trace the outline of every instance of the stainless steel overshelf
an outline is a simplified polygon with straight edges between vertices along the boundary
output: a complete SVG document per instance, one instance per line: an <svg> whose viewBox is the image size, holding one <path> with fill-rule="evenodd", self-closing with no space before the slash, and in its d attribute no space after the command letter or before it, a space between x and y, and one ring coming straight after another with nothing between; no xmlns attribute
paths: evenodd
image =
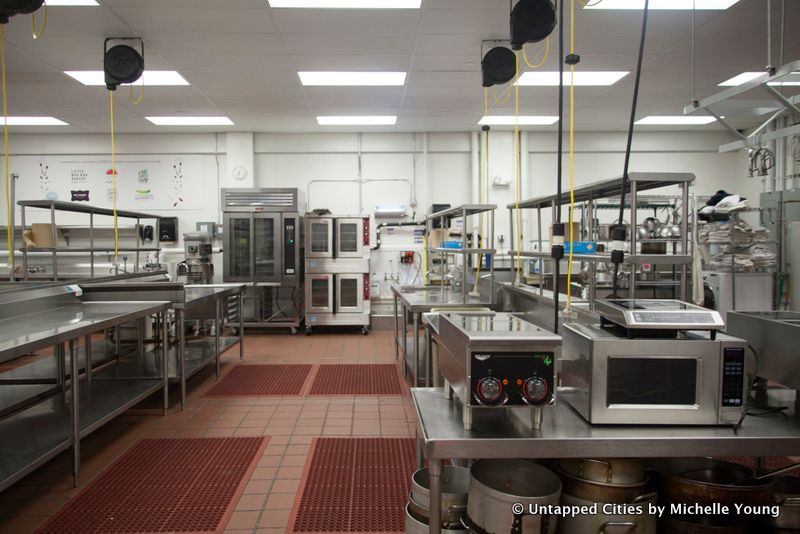
<svg viewBox="0 0 800 534"><path fill-rule="evenodd" d="M692 255L672 254L657 255L651 254L637 254L635 255L626 255L623 261L624 264L635 265L650 264L661 265L689 265L692 261ZM573 261L588 262L600 262L611 263L611 258L610 254L572 254ZM531 258L552 259L551 252L523 251L509 251L509 255L515 257L518 255L521 257ZM564 260L569 260L569 254L565 252Z"/></svg>
<svg viewBox="0 0 800 534"><path fill-rule="evenodd" d="M56 396L0 421L0 476L0 490L5 489L71 446L70 396L68 392ZM88 435L108 421L162 388L161 378L118 381L95 380L90 383L82 383L80 387L80 434L82 438Z"/></svg>
<svg viewBox="0 0 800 534"><path fill-rule="evenodd" d="M497 412L487 411L476 414L473 431L463 429L461 409L458 403L446 399L440 388L411 388L417 417L418 437L423 443L423 451L427 459L532 458L577 458L592 457L625 458L695 456L793 456L800 450L800 420L780 415L769 417L747 417L738 431L728 427L688 427L592 426L566 404L547 407L541 430L531 431L529 413L518 414L510 410L508 417L499 417Z"/></svg>
<svg viewBox="0 0 800 534"><path fill-rule="evenodd" d="M468 295L465 303L460 293L438 286L429 290L407 290L393 284L392 291L397 297L405 308L413 313L429 312L432 308L455 308L488 307L492 305L492 302L483 301L479 297Z"/></svg>
<svg viewBox="0 0 800 534"><path fill-rule="evenodd" d="M114 216L114 210L112 209L99 207L78 203L60 201L40 200L26 200L17 202L18 206L48 209L54 209L60 211L99 215ZM156 219L160 219L161 216L147 213L122 210L116 210L117 217L127 218Z"/></svg>
<svg viewBox="0 0 800 534"><path fill-rule="evenodd" d="M483 248L458 248L438 247L435 248L429 248L428 251L429 253L433 252L437 253L456 254L495 254L497 249Z"/></svg>
<svg viewBox="0 0 800 534"><path fill-rule="evenodd" d="M432 220L444 218L448 220L461 217L466 214L468 216L474 215L491 211L497 209L497 206L492 204L467 204L433 213L425 217L428 220Z"/></svg>
<svg viewBox="0 0 800 534"><path fill-rule="evenodd" d="M691 173L645 172L640 173L629 173L629 185L635 184L638 192L655 189L685 183L694 183L695 175ZM622 176L579 187L574 190L574 197L576 204L587 201L620 196L622 191ZM551 207L559 199L558 195L548 195L522 201L518 205L512 202L507 205L507 209L530 209ZM561 202L568 202L570 197L568 190L561 194Z"/></svg>
<svg viewBox="0 0 800 534"><path fill-rule="evenodd" d="M158 313L166 309L169 302L102 302L76 303L30 314L7 318L0 320L0 362L8 360L111 327L134 320L141 317Z"/></svg>

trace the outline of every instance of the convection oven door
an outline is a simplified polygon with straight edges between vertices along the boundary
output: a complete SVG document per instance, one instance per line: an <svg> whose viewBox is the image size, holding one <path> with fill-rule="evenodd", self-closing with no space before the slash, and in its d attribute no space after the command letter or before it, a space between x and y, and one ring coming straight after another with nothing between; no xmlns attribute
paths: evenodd
<svg viewBox="0 0 800 534"><path fill-rule="evenodd" d="M306 218L305 246L305 256L308 258L332 258L334 254L333 235L334 221L330 218Z"/></svg>
<svg viewBox="0 0 800 534"><path fill-rule="evenodd" d="M252 219L250 214L224 214L224 264L223 273L225 282L251 282L253 275L253 248Z"/></svg>
<svg viewBox="0 0 800 534"><path fill-rule="evenodd" d="M335 309L333 300L334 296L334 275L330 274L308 274L306 278L305 290L306 294L305 304L307 313L333 313Z"/></svg>
<svg viewBox="0 0 800 534"><path fill-rule="evenodd" d="M343 313L354 312L359 313L363 311L364 279L364 274L340 274L336 276L336 313Z"/></svg>
<svg viewBox="0 0 800 534"><path fill-rule="evenodd" d="M360 218L352 218L348 219L336 219L336 257L347 258L362 258L365 238L365 228L364 219Z"/></svg>
<svg viewBox="0 0 800 534"><path fill-rule="evenodd" d="M280 214L268 214L260 213L253 215L253 278L255 282L279 282L282 275L282 267L280 242L282 242L281 234L282 230L282 223Z"/></svg>

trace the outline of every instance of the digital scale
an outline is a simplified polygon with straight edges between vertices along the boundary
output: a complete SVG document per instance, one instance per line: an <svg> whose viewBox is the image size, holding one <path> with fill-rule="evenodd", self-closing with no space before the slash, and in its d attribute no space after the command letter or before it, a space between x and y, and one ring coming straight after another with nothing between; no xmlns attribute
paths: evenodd
<svg viewBox="0 0 800 534"><path fill-rule="evenodd" d="M617 326L626 330L629 338L639 337L647 331L659 331L663 334L673 335L679 331L696 330L710 331L711 340L716 338L716 331L724 329L725 324L719 312L677 300L667 299L597 299L595 303L595 311L600 315L602 327Z"/></svg>

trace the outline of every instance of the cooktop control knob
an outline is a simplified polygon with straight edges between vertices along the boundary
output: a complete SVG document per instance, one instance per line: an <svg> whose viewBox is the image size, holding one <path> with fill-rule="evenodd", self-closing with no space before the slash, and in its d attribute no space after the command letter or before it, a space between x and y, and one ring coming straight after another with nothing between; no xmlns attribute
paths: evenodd
<svg viewBox="0 0 800 534"><path fill-rule="evenodd" d="M482 402L486 404L494 404L500 401L502 395L503 387L500 381L493 377L487 377L480 380L477 385L477 395Z"/></svg>
<svg viewBox="0 0 800 534"><path fill-rule="evenodd" d="M547 397L549 390L547 382L543 379L534 377L527 380L523 387L523 392L527 400L532 404L538 404L543 402Z"/></svg>

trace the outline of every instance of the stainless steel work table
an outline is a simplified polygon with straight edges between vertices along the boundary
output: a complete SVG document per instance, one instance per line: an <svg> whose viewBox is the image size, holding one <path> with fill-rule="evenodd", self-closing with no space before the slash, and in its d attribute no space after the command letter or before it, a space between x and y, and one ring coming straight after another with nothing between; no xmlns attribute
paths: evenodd
<svg viewBox="0 0 800 534"><path fill-rule="evenodd" d="M441 486L442 461L449 459L515 458L531 459L601 457L613 458L735 456L795 456L800 450L800 419L778 414L772 417L747 417L738 431L730 427L701 427L591 426L565 403L545 409L541 431L531 431L528 412L518 413L503 409L503 414L489 410L479 410L475 415L473 430L464 430L460 404L445 398L443 388L411 388L417 419L417 444L420 463L423 454L427 459L430 472L430 533L440 534Z"/></svg>
<svg viewBox="0 0 800 534"><path fill-rule="evenodd" d="M478 297L468 295L465 303L462 293L452 291L442 286L404 286L392 285L394 312L395 350L396 359L399 359L401 347L404 357L403 368L405 377L410 368L414 373L414 385L423 385L421 377L421 369L422 363L419 352L419 330L421 322L421 315L432 310L492 307L492 303L483 301ZM411 315L412 335L412 346L410 351L408 346L409 340L407 335L408 315ZM430 386L432 369L427 368L424 385ZM398 323L399 315L399 308L398 304L402 305L402 334Z"/></svg>
<svg viewBox="0 0 800 534"><path fill-rule="evenodd" d="M94 299L107 300L119 298L135 298L148 301L162 299L170 300L175 317L177 343L168 349L168 373L169 381L180 385L181 408L185 408L187 396L187 380L211 363L215 363L216 377L220 375L220 356L238 343L240 360L244 358L243 329L243 313L238 312L238 336L221 336L224 304L228 299L238 296L238 310L242 310L242 300L245 284L186 285L163 282L141 284L135 283L111 283L88 285L84 288ZM214 339L204 338L187 341L185 334L185 320L214 320ZM119 365L110 371L124 376L138 368L141 372L153 374L154 370L141 369L137 359L129 357L120 358Z"/></svg>
<svg viewBox="0 0 800 534"><path fill-rule="evenodd" d="M73 288L51 287L4 295L4 312L0 324L0 362L5 361L49 347L56 347L55 356L58 363L57 387L50 398L32 391L34 404L24 407L19 392L31 385L7 385L19 411L0 420L0 489L4 489L69 447L73 447L73 474L76 486L80 467L80 440L125 410L159 390L163 392L165 413L167 408L167 389L166 358L158 354L160 376L152 377L129 376L110 379L101 373L92 378L92 373L88 373L85 381L80 383L76 342L81 337L87 340L95 332L130 322L141 324L146 317L160 313L165 325L169 302L81 302ZM70 362L70 388L66 390L66 361ZM140 343L139 357L144 358L143 347ZM166 340L161 339L162 348Z"/></svg>

